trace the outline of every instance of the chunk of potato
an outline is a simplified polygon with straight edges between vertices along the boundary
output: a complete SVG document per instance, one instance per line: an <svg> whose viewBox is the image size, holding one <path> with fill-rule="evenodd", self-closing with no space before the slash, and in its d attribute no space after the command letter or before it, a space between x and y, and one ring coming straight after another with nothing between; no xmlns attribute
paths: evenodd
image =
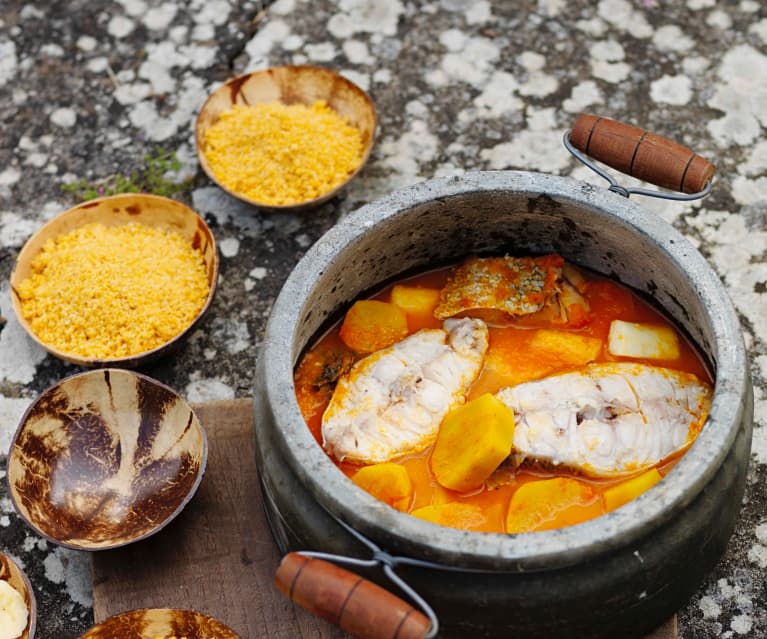
<svg viewBox="0 0 767 639"><path fill-rule="evenodd" d="M547 359L563 366L577 366L584 365L595 360L598 356L602 347L601 339L571 332L551 329L539 329L533 333L530 339L530 350L534 353L544 352Z"/></svg>
<svg viewBox="0 0 767 639"><path fill-rule="evenodd" d="M447 503L428 505L411 512L411 515L436 524L466 530L481 530L487 520L480 506L458 502Z"/></svg>
<svg viewBox="0 0 767 639"><path fill-rule="evenodd" d="M509 328L502 331L491 329L489 346L485 359L485 370L472 389L472 395L476 396L486 391L493 391L505 386L513 386L520 383L541 378L559 369L583 366L597 359L602 349L602 339L568 331L554 329L518 330Z"/></svg>
<svg viewBox="0 0 767 639"><path fill-rule="evenodd" d="M593 486L572 478L559 477L550 479L532 481L524 484L514 492L510 501L506 519L506 533L514 533L546 530L574 524L603 514L602 505Z"/></svg>
<svg viewBox="0 0 767 639"><path fill-rule="evenodd" d="M378 499L401 511L408 511L413 498L413 485L406 468L396 463L387 462L363 467L352 476L352 481Z"/></svg>
<svg viewBox="0 0 767 639"><path fill-rule="evenodd" d="M673 360L680 356L679 343L676 333L669 327L615 320L611 322L608 338L608 346L611 355L637 358Z"/></svg>
<svg viewBox="0 0 767 639"><path fill-rule="evenodd" d="M441 425L431 456L430 465L437 481L447 488L458 491L467 491L480 487L504 459L510 454L514 429L514 414L506 405L489 392L450 412Z"/></svg>
<svg viewBox="0 0 767 639"><path fill-rule="evenodd" d="M654 468L635 477L608 489L603 494L603 498L606 510L611 511L616 509L643 493L659 482L663 477L657 469Z"/></svg>
<svg viewBox="0 0 767 639"><path fill-rule="evenodd" d="M347 346L358 353L368 354L387 347L403 339L408 333L407 315L400 307L394 304L375 300L361 300L354 303L347 313L340 329L340 337Z"/></svg>
<svg viewBox="0 0 767 639"><path fill-rule="evenodd" d="M397 284L392 288L390 298L391 302L404 310L408 315L419 321L426 319L433 319L434 310L439 302L440 291L438 289L414 287L414 286Z"/></svg>

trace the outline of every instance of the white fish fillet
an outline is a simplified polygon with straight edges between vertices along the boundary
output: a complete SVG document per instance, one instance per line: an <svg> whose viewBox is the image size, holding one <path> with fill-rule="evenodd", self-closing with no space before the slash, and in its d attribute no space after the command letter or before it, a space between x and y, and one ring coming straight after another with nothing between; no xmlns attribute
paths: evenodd
<svg viewBox="0 0 767 639"><path fill-rule="evenodd" d="M495 395L515 412L514 455L556 465L562 465L596 477L616 476L651 467L689 444L701 429L710 408L712 388L693 375L664 368L632 363L602 363L589 365L579 371L556 375L501 390Z"/></svg>
<svg viewBox="0 0 767 639"><path fill-rule="evenodd" d="M404 454L423 450L435 440L441 421L451 409L465 401L465 393L480 372L488 343L488 330L483 321L475 319L445 320L443 329L424 329L387 348L372 354L356 363L349 373L340 379L322 419L323 444L326 450L340 460L346 459L363 463L380 463Z"/></svg>

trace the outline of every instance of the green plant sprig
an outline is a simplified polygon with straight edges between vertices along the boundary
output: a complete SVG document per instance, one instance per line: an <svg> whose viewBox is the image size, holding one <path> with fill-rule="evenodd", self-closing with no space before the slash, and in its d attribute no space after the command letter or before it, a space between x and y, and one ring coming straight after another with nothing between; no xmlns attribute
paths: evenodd
<svg viewBox="0 0 767 639"><path fill-rule="evenodd" d="M168 179L167 174L179 172L181 163L176 156L175 152L171 152L159 147L154 154L148 154L144 157L145 165L141 170L128 175L119 173L92 182L82 179L61 185L61 190L82 201L94 199L99 197L124 193L149 193L169 197L189 189L191 178L179 183Z"/></svg>

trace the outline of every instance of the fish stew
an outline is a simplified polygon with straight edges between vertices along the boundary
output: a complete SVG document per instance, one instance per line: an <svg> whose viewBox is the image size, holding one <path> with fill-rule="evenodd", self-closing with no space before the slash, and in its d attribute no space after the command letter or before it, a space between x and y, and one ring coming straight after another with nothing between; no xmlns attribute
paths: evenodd
<svg viewBox="0 0 767 639"><path fill-rule="evenodd" d="M556 255L537 258L470 258L461 264L424 273L391 284L370 299L357 301L339 322L304 353L294 373L298 403L311 432L338 467L358 485L395 508L435 523L473 531L514 533L545 530L580 523L619 507L663 479L691 443L706 419L712 386L711 376L695 348L665 316L632 290L610 279L577 268ZM540 400L543 413L531 406Z"/></svg>

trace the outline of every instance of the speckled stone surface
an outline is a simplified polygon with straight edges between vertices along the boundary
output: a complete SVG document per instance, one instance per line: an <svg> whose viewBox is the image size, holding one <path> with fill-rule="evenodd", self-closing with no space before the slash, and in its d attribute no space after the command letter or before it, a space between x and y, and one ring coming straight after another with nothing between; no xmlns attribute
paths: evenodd
<svg viewBox="0 0 767 639"><path fill-rule="evenodd" d="M175 151L184 164L180 177L193 176L192 186L179 197L203 214L215 232L221 250L221 280L208 319L177 354L141 370L195 401L250 396L259 337L273 300L290 269L312 243L339 218L380 195L428 177L482 168L510 168L566 175L603 184L561 147L562 134L579 111L594 112L635 124L690 146L719 166L713 193L705 200L688 204L636 198L666 219L697 245L727 286L742 322L755 382L755 428L747 491L737 529L724 560L679 615L681 638L767 637L767 204L767 7L759 1L570 0L468 1L280 0L272 4L237 0L122 0L53 2L4 0L0 9L0 316L0 427L0 547L25 567L39 601L38 638L75 638L92 623L89 554L55 547L35 536L14 513L4 484L7 449L21 414L38 393L78 368L50 358L24 335L10 308L8 278L21 245L43 222L75 203L59 186L78 177L93 180L142 168L145 155L161 147ZM226 196L198 170L192 134L194 118L208 92L234 74L282 63L311 63L335 68L370 92L379 110L379 137L370 163L346 192L314 212L299 216L262 213Z"/></svg>

